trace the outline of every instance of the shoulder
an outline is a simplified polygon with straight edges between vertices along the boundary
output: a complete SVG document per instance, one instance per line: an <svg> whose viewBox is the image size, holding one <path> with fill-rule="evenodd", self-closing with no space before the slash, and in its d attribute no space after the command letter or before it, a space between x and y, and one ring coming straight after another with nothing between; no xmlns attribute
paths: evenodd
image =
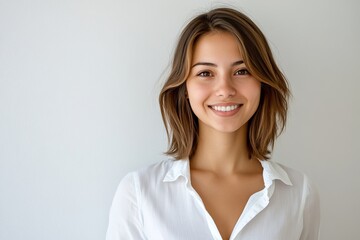
<svg viewBox="0 0 360 240"><path fill-rule="evenodd" d="M107 235L107 239L145 239L143 232L143 209L159 209L157 208L146 208L146 203L157 203L158 198L160 182L164 177L167 171L171 167L173 160L164 160L147 166L135 171L129 172L123 177L119 183L112 202L109 218L109 223Z"/></svg>
<svg viewBox="0 0 360 240"><path fill-rule="evenodd" d="M164 178L167 173L171 168L176 160L172 159L166 159L164 160L150 164L139 169L131 172L125 175L121 181L120 185L125 183L126 184L130 184L134 186L135 187L139 187L139 185L149 185L150 183L154 183L163 181Z"/></svg>
<svg viewBox="0 0 360 240"><path fill-rule="evenodd" d="M144 167L134 171L129 172L123 177L118 185L114 199L119 198L123 199L125 195L129 198L135 199L139 198L139 195L143 187L150 188L158 186L160 182L162 182L166 174L173 164L173 163L175 160L169 159L161 161L156 163L150 164Z"/></svg>
<svg viewBox="0 0 360 240"><path fill-rule="evenodd" d="M283 164L276 162L271 163L275 165L276 165L284 170L287 174L289 178L293 185L297 185L304 182L305 178L307 178L306 174L301 171L287 166Z"/></svg>
<svg viewBox="0 0 360 240"><path fill-rule="evenodd" d="M132 174L139 178L139 180L146 181L160 180L162 181L167 173L171 168L176 160L172 159L167 159L151 164L132 172Z"/></svg>
<svg viewBox="0 0 360 240"><path fill-rule="evenodd" d="M284 165L279 163L275 163L277 164L282 168L283 168L288 175L290 179L293 183L297 185L300 184L305 187L315 187L314 184L314 183L308 176L308 175L301 171Z"/></svg>
<svg viewBox="0 0 360 240"><path fill-rule="evenodd" d="M315 184L307 175L302 172L289 167L282 165L284 164L275 163L285 171L288 175L292 183L291 192L292 203L297 203L291 206L296 206L297 210L301 216L303 228L302 230L300 239L318 239L319 232L320 216L320 198L319 193Z"/></svg>
<svg viewBox="0 0 360 240"><path fill-rule="evenodd" d="M297 191L300 192L303 196L318 197L318 192L314 182L308 177L308 175L296 169L286 166L283 164L276 162L270 161L270 162L274 167L282 169L287 175L291 183L292 188Z"/></svg>

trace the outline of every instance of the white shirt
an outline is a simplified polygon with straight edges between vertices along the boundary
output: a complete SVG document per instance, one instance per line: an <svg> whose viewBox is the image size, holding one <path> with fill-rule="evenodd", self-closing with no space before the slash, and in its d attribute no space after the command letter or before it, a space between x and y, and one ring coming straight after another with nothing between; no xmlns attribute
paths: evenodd
<svg viewBox="0 0 360 240"><path fill-rule="evenodd" d="M220 233L198 194L193 188L191 184L189 160L165 160L138 171L127 174L120 182L111 207L106 240L207 240L213 239L218 240L222 239ZM313 240L318 239L320 215L318 194L314 187L306 176L292 169L283 166L272 161L260 161L263 168L264 189L253 194L249 199L230 236L230 240Z"/></svg>

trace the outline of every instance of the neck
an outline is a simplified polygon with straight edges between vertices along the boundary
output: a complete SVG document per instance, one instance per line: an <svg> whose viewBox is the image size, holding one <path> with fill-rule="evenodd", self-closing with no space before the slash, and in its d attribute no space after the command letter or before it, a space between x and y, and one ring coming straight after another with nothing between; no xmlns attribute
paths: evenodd
<svg viewBox="0 0 360 240"><path fill-rule="evenodd" d="M195 152L191 159L191 165L192 169L204 170L213 172L222 175L226 175L238 172L244 172L251 171L254 166L258 165L257 161L250 161L247 145L247 125L245 125L235 132L229 133L220 132L206 126L200 125L199 128L199 135L198 144Z"/></svg>

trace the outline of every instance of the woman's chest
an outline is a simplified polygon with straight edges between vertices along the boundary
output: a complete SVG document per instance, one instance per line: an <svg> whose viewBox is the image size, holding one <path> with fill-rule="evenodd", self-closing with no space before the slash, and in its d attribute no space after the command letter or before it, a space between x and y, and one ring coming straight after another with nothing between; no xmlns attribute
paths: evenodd
<svg viewBox="0 0 360 240"><path fill-rule="evenodd" d="M213 197L221 198L226 195L225 199L218 199L210 204L221 205L215 208L232 215L236 222L235 226L230 230L233 235L231 239L263 239L274 240L297 239L302 229L300 212L294 212L294 207L285 205L279 199L285 200L283 193L278 196L276 189L274 193L275 199L265 197L267 189L257 193L252 196L249 203L247 197L242 198L238 192L221 189L221 185L216 185L210 188L211 190L206 192L214 194L202 198L189 183L179 180L179 182L166 183L166 184L142 193L142 198L140 211L144 232L148 240L154 239L158 240L165 239L185 239L189 240L196 239L222 239L220 225L215 223L214 217L210 215L209 202L207 207L203 200ZM242 210L233 215L234 206L239 206L239 201L242 201ZM228 201L229 197L234 199L234 202ZM295 199L286 199L291 203ZM243 216L239 220L239 215Z"/></svg>
<svg viewBox="0 0 360 240"><path fill-rule="evenodd" d="M263 179L261 174L246 176L237 176L226 178L217 178L204 176L193 174L192 181L192 185L196 192L197 192L203 203L205 208L213 220L223 239L229 239L232 232L251 196L255 193L261 191L264 187Z"/></svg>

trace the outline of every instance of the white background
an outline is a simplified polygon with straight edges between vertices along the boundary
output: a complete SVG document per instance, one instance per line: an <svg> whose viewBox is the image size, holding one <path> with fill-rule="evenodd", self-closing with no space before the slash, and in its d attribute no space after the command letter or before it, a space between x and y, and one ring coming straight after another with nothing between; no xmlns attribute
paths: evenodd
<svg viewBox="0 0 360 240"><path fill-rule="evenodd" d="M181 29L192 16L216 6L225 6L217 1L191 0L174 1L160 0L153 1L95 0L0 0L0 240L68 240L93 240L104 239L107 225L109 208L117 185L124 174L130 171L165 158L162 154L167 144L157 102L157 96L166 75L176 40ZM296 1L284 0L261 1L257 0L240 0L225 3L236 7L250 16L265 33L281 68L289 79L293 94L287 129L277 143L273 159L305 172L315 181L321 195L322 225L322 240L355 239L360 236L359 220L360 212L359 204L360 164L359 153L360 93L360 5L358 0L301 0Z"/></svg>

